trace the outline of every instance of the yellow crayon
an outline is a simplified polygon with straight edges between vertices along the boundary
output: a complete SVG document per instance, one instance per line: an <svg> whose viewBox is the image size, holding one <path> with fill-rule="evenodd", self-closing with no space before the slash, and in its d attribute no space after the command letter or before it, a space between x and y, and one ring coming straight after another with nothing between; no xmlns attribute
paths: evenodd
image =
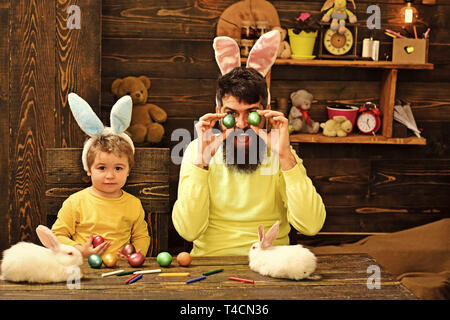
<svg viewBox="0 0 450 320"><path fill-rule="evenodd" d="M183 276L188 276L191 274L189 273L161 273L157 275L160 275L158 276L166 277L170 277L174 276L172 277Z"/></svg>
<svg viewBox="0 0 450 320"><path fill-rule="evenodd" d="M385 34L393 38L398 38L396 36L389 33L385 32Z"/></svg>

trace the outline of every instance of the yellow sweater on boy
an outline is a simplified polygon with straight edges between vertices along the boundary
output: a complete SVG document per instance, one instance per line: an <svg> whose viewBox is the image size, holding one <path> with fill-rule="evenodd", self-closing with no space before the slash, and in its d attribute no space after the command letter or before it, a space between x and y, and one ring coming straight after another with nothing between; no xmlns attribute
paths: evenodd
<svg viewBox="0 0 450 320"><path fill-rule="evenodd" d="M142 205L139 199L124 191L121 197L117 198L111 198L103 197L92 192L89 187L69 196L64 202L58 213L57 219L51 229L61 243L69 245L84 245L91 234L96 235L101 235L105 240L112 243L105 253L111 253L115 255L125 244L132 243L136 249L140 249L142 254L146 255L150 242L145 215Z"/></svg>
<svg viewBox="0 0 450 320"><path fill-rule="evenodd" d="M174 227L181 236L188 241L193 241L193 248L191 252L192 256L248 255L251 244L258 241L258 225L263 224L266 232L276 220L280 220L280 232L273 245L289 244L290 224L304 235L315 235L322 228L326 215L324 204L308 176L300 158L291 146L291 150L298 164L288 171L282 171L278 157L272 153L257 170L249 174L230 171L224 163L222 146L219 148L211 161L207 170L195 166L194 161L198 143L195 139L189 144L182 161L180 172L177 200L174 205L172 216Z"/></svg>

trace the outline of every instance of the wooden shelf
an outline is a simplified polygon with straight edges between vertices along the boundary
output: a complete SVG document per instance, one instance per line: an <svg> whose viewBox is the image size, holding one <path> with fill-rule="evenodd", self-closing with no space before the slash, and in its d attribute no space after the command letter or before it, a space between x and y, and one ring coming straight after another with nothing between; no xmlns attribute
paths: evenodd
<svg viewBox="0 0 450 320"><path fill-rule="evenodd" d="M434 70L434 65L430 63L420 64L408 64L394 63L390 61L379 61L357 60L328 60L314 59L310 60L292 59L278 59L275 61L275 65L290 65L312 67L342 67L365 68L370 68L393 69L408 69L429 70ZM241 62L244 63L247 61L247 58L241 58Z"/></svg>
<svg viewBox="0 0 450 320"><path fill-rule="evenodd" d="M350 134L345 137L330 137L324 136L321 132L316 134L293 134L289 137L291 142L311 143L337 143L360 144L381 144L404 145L426 145L426 139L424 138L413 137L401 138L389 138L379 135L372 135Z"/></svg>
<svg viewBox="0 0 450 320"><path fill-rule="evenodd" d="M390 61L377 61L355 60L314 60L286 59L277 59L274 65L293 65L297 66L320 67L342 67L365 68L371 68L394 69L411 69L430 70L434 69L434 65L430 63L420 64L406 64L394 63Z"/></svg>

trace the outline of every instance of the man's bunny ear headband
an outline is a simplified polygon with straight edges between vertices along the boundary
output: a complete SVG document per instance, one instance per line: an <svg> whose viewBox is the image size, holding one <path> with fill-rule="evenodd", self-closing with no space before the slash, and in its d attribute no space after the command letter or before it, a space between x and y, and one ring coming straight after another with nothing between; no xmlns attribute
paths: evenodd
<svg viewBox="0 0 450 320"><path fill-rule="evenodd" d="M265 77L275 61L277 57L278 48L280 44L280 32L276 30L273 30L262 35L256 42L252 48L248 56L246 67L255 69L257 71L264 77ZM222 36L214 38L213 47L215 51L215 57L222 75L225 75L235 68L241 66L240 51L238 44L231 37ZM270 93L268 89L268 103L270 103Z"/></svg>
<svg viewBox="0 0 450 320"><path fill-rule="evenodd" d="M114 134L119 136L129 143L134 153L134 144L130 137L124 132L130 125L132 110L132 101L131 97L127 95L119 99L114 105L111 110L110 117L110 123L111 127L105 127L87 102L74 93L69 93L68 100L72 113L76 121L82 130L91 137L84 145L82 156L83 169L88 173L89 169L87 163L87 153L94 141L94 138L102 135L103 134Z"/></svg>

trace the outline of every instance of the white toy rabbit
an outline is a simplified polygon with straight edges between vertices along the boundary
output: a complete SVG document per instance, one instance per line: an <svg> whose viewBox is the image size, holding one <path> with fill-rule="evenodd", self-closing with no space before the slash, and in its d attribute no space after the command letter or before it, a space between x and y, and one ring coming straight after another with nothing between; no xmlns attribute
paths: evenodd
<svg viewBox="0 0 450 320"><path fill-rule="evenodd" d="M276 239L279 229L279 223L278 221L264 234L264 229L262 225L258 226L259 242L254 243L250 249L249 254L249 265L250 269L265 276L270 276L276 278L287 278L297 280L306 278L308 279L317 280L321 278L320 276L310 276L316 269L316 257L312 252L301 245L294 245L272 246L273 241Z"/></svg>
<svg viewBox="0 0 450 320"><path fill-rule="evenodd" d="M41 242L47 248L28 242L20 242L14 245L10 248L4 251L1 269L1 280L6 280L16 282L46 283L67 281L68 277L73 274L73 267L78 267L84 262L81 254L75 247L67 245L60 244L56 237L49 228L40 225L36 228L36 232Z"/></svg>

